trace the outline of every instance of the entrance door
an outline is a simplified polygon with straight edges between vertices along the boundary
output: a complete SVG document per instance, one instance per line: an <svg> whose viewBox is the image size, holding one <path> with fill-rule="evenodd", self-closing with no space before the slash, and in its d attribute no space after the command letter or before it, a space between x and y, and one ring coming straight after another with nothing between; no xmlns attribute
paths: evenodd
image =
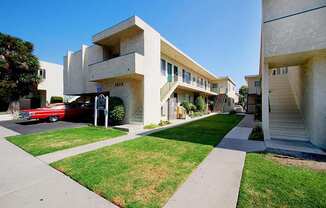
<svg viewBox="0 0 326 208"><path fill-rule="evenodd" d="M175 120L176 118L176 117L177 111L176 113L177 103L176 98L170 98L168 101L168 120Z"/></svg>
<svg viewBox="0 0 326 208"><path fill-rule="evenodd" d="M172 82L172 64L168 63L167 67L168 77L167 75L167 80L168 82Z"/></svg>

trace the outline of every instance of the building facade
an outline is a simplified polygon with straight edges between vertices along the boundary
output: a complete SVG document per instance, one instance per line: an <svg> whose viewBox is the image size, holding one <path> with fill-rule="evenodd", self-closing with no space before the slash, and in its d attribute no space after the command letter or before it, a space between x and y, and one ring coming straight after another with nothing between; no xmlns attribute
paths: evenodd
<svg viewBox="0 0 326 208"><path fill-rule="evenodd" d="M246 112L252 114L252 113L256 113L257 103L259 106L261 99L260 101L261 91L261 79L259 75L249 75L244 77L247 83L248 88L248 92L246 102Z"/></svg>
<svg viewBox="0 0 326 208"><path fill-rule="evenodd" d="M183 101L193 102L197 96L203 96L207 102L208 96L216 96L218 93L211 89L211 83L218 78L180 50L164 38L159 33L137 16L134 16L117 24L94 35L92 38L93 45L89 46L83 45L79 51L74 52L68 51L68 53L64 58L64 93L67 95L81 95L103 93L119 97L124 101L126 112L125 123L139 123L143 124L158 123L160 120L175 119L176 113L176 106L180 105Z"/></svg>
<svg viewBox="0 0 326 208"><path fill-rule="evenodd" d="M38 85L37 92L25 97L21 99L20 100L20 108L23 109L35 108L39 107L43 107L50 103L51 97L56 96L62 97L64 96L63 91L63 66L61 65L44 61L40 61L40 69L38 73L38 74L40 78L41 79L39 84Z"/></svg>
<svg viewBox="0 0 326 208"><path fill-rule="evenodd" d="M212 91L217 93L218 95L217 97L216 95L215 106L215 111L220 112L228 112L234 109L235 104L239 102L239 96L236 89L236 84L230 77L226 76L227 77L220 77L216 79L211 83Z"/></svg>
<svg viewBox="0 0 326 208"><path fill-rule="evenodd" d="M263 0L262 3L263 14L261 56L261 66L260 71L262 78L262 111L263 127L265 138L270 139L282 139L290 141L300 141L309 142L326 150L326 35L326 0L317 0L313 1L305 0Z"/></svg>

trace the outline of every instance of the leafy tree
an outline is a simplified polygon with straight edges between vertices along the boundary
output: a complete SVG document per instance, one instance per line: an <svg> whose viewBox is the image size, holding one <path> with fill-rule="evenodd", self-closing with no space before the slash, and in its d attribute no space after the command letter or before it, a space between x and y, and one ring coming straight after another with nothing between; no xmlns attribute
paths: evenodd
<svg viewBox="0 0 326 208"><path fill-rule="evenodd" d="M239 99L239 104L243 106L245 106L246 102L247 102L248 88L247 86L243 85L239 90L239 96L240 94Z"/></svg>
<svg viewBox="0 0 326 208"><path fill-rule="evenodd" d="M29 42L6 34L0 33L0 95L2 99L8 102L9 106L8 110L12 112L19 110L19 105L18 100L22 97L28 95L28 94L37 90L37 86L40 80L38 74L39 66L39 62L37 58L32 54L33 50L33 44Z"/></svg>

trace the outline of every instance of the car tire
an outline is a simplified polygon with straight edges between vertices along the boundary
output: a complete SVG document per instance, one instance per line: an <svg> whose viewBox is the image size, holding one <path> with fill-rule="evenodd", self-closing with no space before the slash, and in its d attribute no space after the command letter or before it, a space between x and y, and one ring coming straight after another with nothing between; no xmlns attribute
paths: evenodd
<svg viewBox="0 0 326 208"><path fill-rule="evenodd" d="M60 119L56 116L51 116L48 118L50 122L56 122Z"/></svg>

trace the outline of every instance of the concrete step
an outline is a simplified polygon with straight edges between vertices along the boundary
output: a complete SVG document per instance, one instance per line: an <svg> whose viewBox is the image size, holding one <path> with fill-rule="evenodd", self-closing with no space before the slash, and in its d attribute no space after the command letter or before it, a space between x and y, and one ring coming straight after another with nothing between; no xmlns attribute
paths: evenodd
<svg viewBox="0 0 326 208"><path fill-rule="evenodd" d="M297 129L305 129L304 123L300 121L301 122L270 122L270 128L274 128L276 129L280 128Z"/></svg>
<svg viewBox="0 0 326 208"><path fill-rule="evenodd" d="M291 141L305 141L305 142L309 141L309 137L303 137L293 136L283 135L271 134L271 138L274 139L282 140Z"/></svg>
<svg viewBox="0 0 326 208"><path fill-rule="evenodd" d="M281 135L292 136L297 137L295 136L302 137L307 137L308 135L305 130L306 129L291 129L287 128L286 130L286 128L280 129L270 128L270 133L274 135L276 134L277 135Z"/></svg>

